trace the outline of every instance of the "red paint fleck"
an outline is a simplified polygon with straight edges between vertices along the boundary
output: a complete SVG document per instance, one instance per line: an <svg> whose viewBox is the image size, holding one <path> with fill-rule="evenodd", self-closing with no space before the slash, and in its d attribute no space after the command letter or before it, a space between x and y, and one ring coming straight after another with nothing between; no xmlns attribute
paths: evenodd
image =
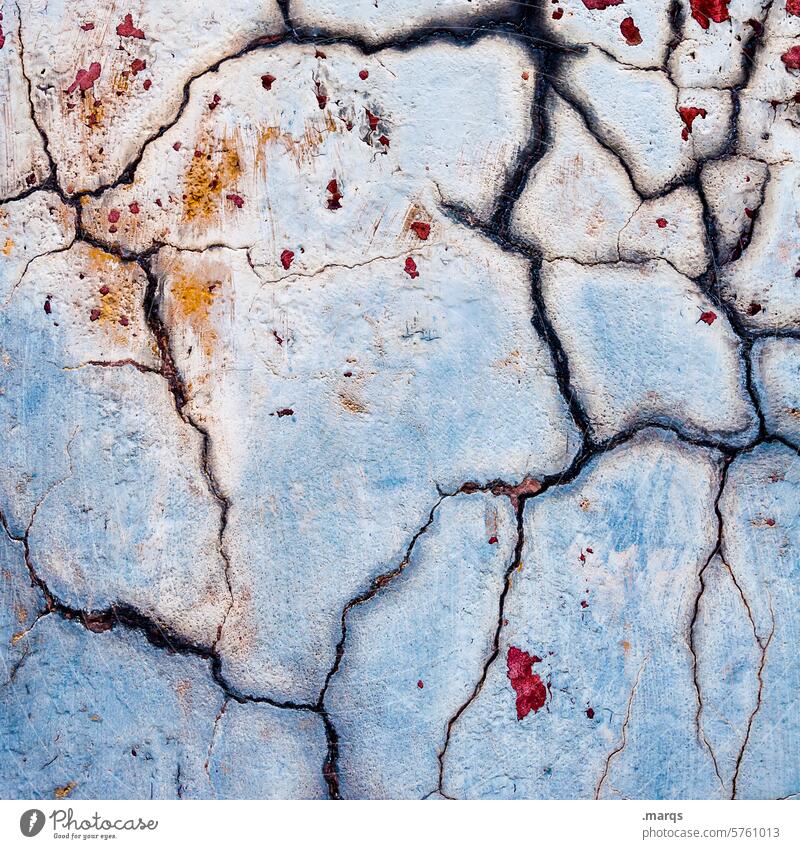
<svg viewBox="0 0 800 849"><path fill-rule="evenodd" d="M497 536L493 536L489 538L488 543L488 544L493 545L498 543L498 539Z"/></svg>
<svg viewBox="0 0 800 849"><path fill-rule="evenodd" d="M590 10L604 10L611 6L621 5L624 0L582 0L585 7Z"/></svg>
<svg viewBox="0 0 800 849"><path fill-rule="evenodd" d="M796 16L800 17L800 0L786 0L786 9L787 15L792 16Z"/></svg>
<svg viewBox="0 0 800 849"><path fill-rule="evenodd" d="M556 20L562 19L563 15L563 9L560 7L558 8L552 12L552 18Z"/></svg>
<svg viewBox="0 0 800 849"><path fill-rule="evenodd" d="M702 311L700 316L697 322L702 322L708 325L708 326L712 325L717 318L718 317L716 313L710 310L706 311Z"/></svg>
<svg viewBox="0 0 800 849"><path fill-rule="evenodd" d="M129 324L129 320L127 316L123 315L122 315L119 320L119 324L124 327L127 327Z"/></svg>
<svg viewBox="0 0 800 849"><path fill-rule="evenodd" d="M365 80L369 77L369 73L368 71L364 69L359 72L359 77L361 80Z"/></svg>
<svg viewBox="0 0 800 849"><path fill-rule="evenodd" d="M365 108L365 110L369 126L371 131L375 131L377 128L379 120L378 116L377 116L370 112L370 110Z"/></svg>
<svg viewBox="0 0 800 849"><path fill-rule="evenodd" d="M507 675L516 694L516 709L518 721L524 719L532 709L534 714L545 705L547 694L545 686L540 677L532 672L533 664L541 662L541 658L527 653L512 645L507 652Z"/></svg>
<svg viewBox="0 0 800 849"><path fill-rule="evenodd" d="M320 59L326 59L327 57L325 53L317 48L316 50L315 48L315 58Z"/></svg>
<svg viewBox="0 0 800 849"><path fill-rule="evenodd" d="M76 75L75 81L67 88L67 94L72 93L75 89L79 87L81 91L85 91L93 87L94 83L99 77L101 73L101 65L97 62L90 63L89 70L83 69L79 69Z"/></svg>
<svg viewBox="0 0 800 849"><path fill-rule="evenodd" d="M642 38L640 32L632 17L627 17L620 23L620 31L629 46L635 46L642 43Z"/></svg>
<svg viewBox="0 0 800 849"><path fill-rule="evenodd" d="M286 416L290 416L294 414L294 410L291 408L283 408L276 411L275 416L276 414L279 419Z"/></svg>
<svg viewBox="0 0 800 849"><path fill-rule="evenodd" d="M427 240L430 234L430 223L419 221L415 221L410 226L419 239L423 240Z"/></svg>
<svg viewBox="0 0 800 849"><path fill-rule="evenodd" d="M316 98L320 109L324 110L327 104L328 100L328 96L322 92L321 87L318 81L316 84Z"/></svg>
<svg viewBox="0 0 800 849"><path fill-rule="evenodd" d="M327 208L330 210L336 210L342 207L340 202L343 196L339 190L337 180L331 179L327 185L327 190L330 195L327 201Z"/></svg>
<svg viewBox="0 0 800 849"><path fill-rule="evenodd" d="M526 81L529 79L529 72L527 71L523 71L521 75L522 79Z"/></svg>
<svg viewBox="0 0 800 849"><path fill-rule="evenodd" d="M699 25L705 30L709 28L709 22L721 23L730 19L728 12L728 4L731 0L690 0L692 16Z"/></svg>
<svg viewBox="0 0 800 849"><path fill-rule="evenodd" d="M151 88L152 84L152 80L150 79L146 79L143 83L143 87L145 91L147 91Z"/></svg>
<svg viewBox="0 0 800 849"><path fill-rule="evenodd" d="M586 560L585 554L584 553L581 549L579 557L579 561L583 564L585 564Z"/></svg>
<svg viewBox="0 0 800 849"><path fill-rule="evenodd" d="M265 90L270 91L273 83L276 81L276 77L270 74L266 74L261 76L261 80L262 86Z"/></svg>
<svg viewBox="0 0 800 849"><path fill-rule="evenodd" d="M587 601L586 600L582 600L580 603L581 608L583 609L587 609L588 607L589 606Z"/></svg>
<svg viewBox="0 0 800 849"><path fill-rule="evenodd" d="M589 719L593 719L595 715L594 709L590 706L585 710L586 715Z"/></svg>
<svg viewBox="0 0 800 849"><path fill-rule="evenodd" d="M97 308L93 308L90 313L90 321L94 322L95 321L99 320L101 314L101 310Z"/></svg>
<svg viewBox="0 0 800 849"><path fill-rule="evenodd" d="M36 178L34 173L30 173L26 178L26 183L28 186L32 186L36 182Z"/></svg>
<svg viewBox="0 0 800 849"><path fill-rule="evenodd" d="M381 135L378 140L380 144L381 144L386 147L389 147L390 143L390 142L389 138L385 135Z"/></svg>
<svg viewBox="0 0 800 849"><path fill-rule="evenodd" d="M114 224L113 224L108 227L110 233L116 233L118 229L116 225Z"/></svg>
<svg viewBox="0 0 800 849"><path fill-rule="evenodd" d="M203 156L203 152L199 149L195 149L194 152L194 157L196 158L200 158Z"/></svg>
<svg viewBox="0 0 800 849"><path fill-rule="evenodd" d="M133 23L132 15L129 13L124 16L123 22L117 25L116 30L117 35L121 37L127 37L141 39L145 39L145 34L142 30L135 27Z"/></svg>
<svg viewBox="0 0 800 849"><path fill-rule="evenodd" d="M769 527L773 527L776 523L774 519L772 518L765 518L765 524L769 526Z"/></svg>
<svg viewBox="0 0 800 849"><path fill-rule="evenodd" d="M422 680L418 680L417 685L418 689L422 689L424 688L424 684Z"/></svg>
<svg viewBox="0 0 800 849"><path fill-rule="evenodd" d="M667 227L668 222L665 218L661 217L661 218L656 219L657 226L661 229L663 229Z"/></svg>
<svg viewBox="0 0 800 849"><path fill-rule="evenodd" d="M44 303L44 312L48 315L52 314L51 313L51 304L50 297L47 297Z"/></svg>
<svg viewBox="0 0 800 849"><path fill-rule="evenodd" d="M280 256L280 260L282 265L285 270L289 269L291 265L295 255L295 253L287 249L283 250Z"/></svg>
<svg viewBox="0 0 800 849"><path fill-rule="evenodd" d="M118 222L120 217L120 212L116 209L112 209L108 215L108 221L113 224Z"/></svg>
<svg viewBox="0 0 800 849"><path fill-rule="evenodd" d="M749 306L747 307L746 312L748 316L754 316L762 310L762 306L756 302L751 302Z"/></svg>
<svg viewBox="0 0 800 849"><path fill-rule="evenodd" d="M146 61L138 58L135 58L131 64L131 70L134 76L146 68Z"/></svg>
<svg viewBox="0 0 800 849"><path fill-rule="evenodd" d="M212 111L218 106L220 102L220 98L219 94L215 93L212 100L208 105L209 110Z"/></svg>
<svg viewBox="0 0 800 849"><path fill-rule="evenodd" d="M104 285L100 287L99 291L101 295L105 296L106 295L110 292L110 288L109 286L104 284Z"/></svg>
<svg viewBox="0 0 800 849"><path fill-rule="evenodd" d="M81 30L85 31L89 31L94 29L96 25L92 22L87 22L85 23L84 23L80 26Z"/></svg>
<svg viewBox="0 0 800 849"><path fill-rule="evenodd" d="M182 144L180 141L176 141L172 146L173 150L178 151L182 148Z"/></svg>
<svg viewBox="0 0 800 849"><path fill-rule="evenodd" d="M744 211L747 218L752 220L754 216L754 212L750 209L746 207Z"/></svg>
<svg viewBox="0 0 800 849"><path fill-rule="evenodd" d="M140 212L140 208L138 202L133 201L135 202L130 203L129 206L129 211L133 214L137 214Z"/></svg>
<svg viewBox="0 0 800 849"><path fill-rule="evenodd" d="M238 208L242 208L244 204L244 199L240 196L236 194L227 194L226 199L231 201Z"/></svg>
<svg viewBox="0 0 800 849"><path fill-rule="evenodd" d="M795 45L786 52L781 55L781 59L786 67L787 71L792 70L800 70L800 45Z"/></svg>
<svg viewBox="0 0 800 849"><path fill-rule="evenodd" d="M343 376L348 378L352 377L352 373L353 374L351 371L347 371L343 373Z"/></svg>
<svg viewBox="0 0 800 849"><path fill-rule="evenodd" d="M593 549L588 547L586 549L587 553L592 554L593 554Z"/></svg>
<svg viewBox="0 0 800 849"><path fill-rule="evenodd" d="M705 119L707 112L703 107L678 107L679 114L685 126L682 131L682 137L684 141L688 139L689 134L691 133L694 120L698 117Z"/></svg>
<svg viewBox="0 0 800 849"><path fill-rule="evenodd" d="M155 204L161 208L163 208L163 206L162 202L160 198L156 198L155 200Z"/></svg>
<svg viewBox="0 0 800 849"><path fill-rule="evenodd" d="M409 257L405 259L404 271L413 279L419 277L419 273L415 262L413 258Z"/></svg>

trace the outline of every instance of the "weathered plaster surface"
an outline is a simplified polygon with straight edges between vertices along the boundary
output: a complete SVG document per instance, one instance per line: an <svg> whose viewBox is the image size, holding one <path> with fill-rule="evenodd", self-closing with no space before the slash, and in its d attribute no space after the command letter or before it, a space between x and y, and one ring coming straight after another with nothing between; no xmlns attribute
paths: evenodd
<svg viewBox="0 0 800 849"><path fill-rule="evenodd" d="M0 4L0 634L0 796L15 798L784 798L800 794L799 614L800 288L800 7L792 0L557 0L338 0L132 1L2 0Z"/></svg>

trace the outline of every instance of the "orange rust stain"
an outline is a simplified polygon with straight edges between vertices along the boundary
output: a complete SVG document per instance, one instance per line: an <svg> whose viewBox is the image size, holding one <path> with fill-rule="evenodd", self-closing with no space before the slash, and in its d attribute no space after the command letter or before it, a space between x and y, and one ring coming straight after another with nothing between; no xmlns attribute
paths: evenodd
<svg viewBox="0 0 800 849"><path fill-rule="evenodd" d="M26 632L22 631L23 632L18 632L13 635L11 639L11 645L14 646L24 637Z"/></svg>
<svg viewBox="0 0 800 849"><path fill-rule="evenodd" d="M339 393L339 399L342 406L349 412L355 414L364 414L368 412L368 410L362 403L345 393Z"/></svg>
<svg viewBox="0 0 800 849"><path fill-rule="evenodd" d="M70 795L77 786L77 782L71 781L63 787L56 788L54 794L55 798L61 799L69 797Z"/></svg>
<svg viewBox="0 0 800 849"><path fill-rule="evenodd" d="M178 320L190 326L198 337L207 356L211 356L218 337L211 324L212 307L223 292L230 278L230 271L221 262L205 262L201 267L189 269L181 266L173 266L166 269L171 297L172 307Z"/></svg>
<svg viewBox="0 0 800 849"><path fill-rule="evenodd" d="M623 640L621 644L623 648L624 651L627 652L631 649L631 644L628 640Z"/></svg>
<svg viewBox="0 0 800 849"><path fill-rule="evenodd" d="M95 285L96 299L94 308L99 310L97 323L113 329L122 340L135 325L134 320L138 313L135 296L137 284L131 272L115 257L96 247L90 247L87 252L86 268Z"/></svg>
<svg viewBox="0 0 800 849"><path fill-rule="evenodd" d="M210 218L222 208L223 194L231 189L241 174L240 158L237 149L223 141L222 146L216 149L211 145L212 140L207 137L197 143L196 148L200 155L193 155L184 176L183 217L185 221L202 220Z"/></svg>
<svg viewBox="0 0 800 849"><path fill-rule="evenodd" d="M6 238L4 245L2 249L2 253L6 256L9 256L14 246L14 241L10 238Z"/></svg>

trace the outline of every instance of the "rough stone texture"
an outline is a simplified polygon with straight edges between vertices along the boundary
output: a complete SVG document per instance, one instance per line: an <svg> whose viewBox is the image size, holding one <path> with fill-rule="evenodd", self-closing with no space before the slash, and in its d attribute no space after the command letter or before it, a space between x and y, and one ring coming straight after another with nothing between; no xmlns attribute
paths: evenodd
<svg viewBox="0 0 800 849"><path fill-rule="evenodd" d="M290 14L293 24L313 34L335 34L353 37L368 44L373 44L404 37L441 26L460 28L486 20L499 19L513 20L522 14L522 4L513 0L417 0L410 4L403 0L297 0L290 2Z"/></svg>
<svg viewBox="0 0 800 849"><path fill-rule="evenodd" d="M736 445L754 438L758 423L747 391L739 343L728 321L691 282L663 262L640 265L623 264L584 266L565 260L544 264L540 283L548 313L570 359L572 381L586 409L595 434L604 440L624 429L654 421L673 427L691 436L707 435Z"/></svg>
<svg viewBox="0 0 800 849"><path fill-rule="evenodd" d="M447 498L438 506L431 524L419 539L402 573L372 598L348 611L346 653L328 691L329 711L342 739L339 758L341 789L344 797L421 798L438 789L439 773L438 752L444 747L448 720L469 697L492 648L505 572L512 565L517 534L515 515L508 498L479 494Z"/></svg>
<svg viewBox="0 0 800 849"><path fill-rule="evenodd" d="M207 758L207 770L215 798L227 799L315 799L328 797L322 769L327 750L325 731L321 718L312 712L278 708L265 703L242 704L232 700L227 702L215 725L214 738Z"/></svg>
<svg viewBox="0 0 800 849"><path fill-rule="evenodd" d="M754 373L754 380L760 399L768 433L782 437L800 450L800 340L791 338L767 338L756 341L753 347L752 357Z"/></svg>
<svg viewBox="0 0 800 849"><path fill-rule="evenodd" d="M699 573L714 548L717 532L713 503L719 485L716 453L681 444L676 438L647 433L590 463L578 479L534 498L525 508L524 547L504 608L500 650L476 699L469 704L451 733L444 761L444 790L447 795L471 798L620 798L719 797L723 792L708 751L698 740L695 725L696 704L692 656L687 639L699 584ZM523 651L537 658L532 670L546 687L545 704L521 717L509 674L511 649Z"/></svg>
<svg viewBox="0 0 800 849"><path fill-rule="evenodd" d="M15 798L786 798L800 795L798 539L800 186L800 17L796 4L763 0L560 0L537 4L507 0L175 0L0 1L0 670L0 796Z"/></svg>
<svg viewBox="0 0 800 849"><path fill-rule="evenodd" d="M737 458L730 467L727 485L720 501L724 532L722 553L737 581L751 617L753 633L759 649L757 704L752 714L738 772L736 790L743 798L779 798L795 795L800 784L800 720L794 705L794 695L800 685L800 664L796 650L797 624L797 593L800 540L798 533L798 514L800 510L798 460L797 452L780 444L763 444Z"/></svg>
<svg viewBox="0 0 800 849"><path fill-rule="evenodd" d="M5 2L2 7L0 59L0 106L2 110L2 133L0 137L0 201L16 196L31 188L39 185L50 176L50 167L42 138L32 118L29 96L29 82L24 69L19 33L20 21L16 3Z"/></svg>

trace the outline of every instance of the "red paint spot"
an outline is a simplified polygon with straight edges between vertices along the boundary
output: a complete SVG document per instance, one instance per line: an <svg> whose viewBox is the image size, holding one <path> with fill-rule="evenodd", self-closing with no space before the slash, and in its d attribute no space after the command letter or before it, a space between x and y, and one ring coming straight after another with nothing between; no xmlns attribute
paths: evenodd
<svg viewBox="0 0 800 849"><path fill-rule="evenodd" d="M209 110L212 111L219 105L220 101L220 96L216 93L215 93L212 100L208 105Z"/></svg>
<svg viewBox="0 0 800 849"><path fill-rule="evenodd" d="M770 527L773 527L776 523L774 519L772 518L766 518L764 523Z"/></svg>
<svg viewBox="0 0 800 849"><path fill-rule="evenodd" d="M405 261L404 270L412 279L419 277L419 273L415 262L412 257L408 257Z"/></svg>
<svg viewBox="0 0 800 849"><path fill-rule="evenodd" d="M180 141L176 141L172 146L173 150L178 151L182 148L182 144Z"/></svg>
<svg viewBox="0 0 800 849"><path fill-rule="evenodd" d="M331 179L327 185L327 190L330 195L327 201L327 208L330 210L336 210L342 207L340 202L343 196L339 190L337 180Z"/></svg>
<svg viewBox="0 0 800 849"><path fill-rule="evenodd" d="M129 320L127 316L123 315L124 316L121 316L118 323L124 327L127 327L129 324Z"/></svg>
<svg viewBox="0 0 800 849"><path fill-rule="evenodd" d="M691 133L694 120L698 117L705 119L707 112L704 108L696 107L679 107L678 111L685 126L682 131L682 137L684 141L688 139L689 134Z"/></svg>
<svg viewBox="0 0 800 849"><path fill-rule="evenodd" d="M146 92L147 91L151 88L152 84L152 80L150 79L146 79L143 83L143 88Z"/></svg>
<svg viewBox="0 0 800 849"><path fill-rule="evenodd" d="M508 651L507 658L507 675L516 694L516 709L518 721L524 719L532 709L535 713L544 706L547 695L546 688L540 677L532 672L532 664L541 662L541 658L511 646Z"/></svg>
<svg viewBox="0 0 800 849"><path fill-rule="evenodd" d="M99 319L101 314L101 310L97 308L93 308L90 313L90 321L94 322Z"/></svg>
<svg viewBox="0 0 800 849"><path fill-rule="evenodd" d="M316 50L315 48L315 58L320 59L326 59L327 57L325 53L317 48Z"/></svg>
<svg viewBox="0 0 800 849"><path fill-rule="evenodd" d="M118 228L115 224L113 224L108 227L110 233L116 233Z"/></svg>
<svg viewBox="0 0 800 849"><path fill-rule="evenodd" d="M283 408L276 411L275 415L279 418L285 417L286 416L290 416L294 414L294 410L290 408Z"/></svg>
<svg viewBox="0 0 800 849"><path fill-rule="evenodd" d="M800 17L800 0L786 0L786 9L787 15L792 16L796 16Z"/></svg>
<svg viewBox="0 0 800 849"><path fill-rule="evenodd" d="M639 30L632 17L627 17L620 23L620 30L628 45L635 46L642 43L642 38Z"/></svg>
<svg viewBox="0 0 800 849"><path fill-rule="evenodd" d="M585 564L586 560L585 554L584 553L581 549L579 557L579 561L583 564Z"/></svg>
<svg viewBox="0 0 800 849"><path fill-rule="evenodd" d="M589 719L593 719L595 715L594 709L590 706L585 710L586 715Z"/></svg>
<svg viewBox="0 0 800 849"><path fill-rule="evenodd" d="M29 186L33 186L36 181L36 179L35 174L31 173L26 178L26 184Z"/></svg>
<svg viewBox="0 0 800 849"><path fill-rule="evenodd" d="M590 10L604 10L611 6L621 5L624 0L582 0L585 7Z"/></svg>
<svg viewBox="0 0 800 849"><path fill-rule="evenodd" d="M369 126L371 131L375 131L377 128L379 120L378 116L377 116L370 112L370 110L365 108L365 110Z"/></svg>
<svg viewBox="0 0 800 849"><path fill-rule="evenodd" d="M707 324L708 326L712 325L717 318L718 317L716 313L710 310L701 312L698 322L702 322Z"/></svg>
<svg viewBox="0 0 800 849"><path fill-rule="evenodd" d="M581 608L586 609L589 607L588 603L586 600L582 600L580 603Z"/></svg>
<svg viewBox="0 0 800 849"><path fill-rule="evenodd" d="M428 239L430 232L430 224L425 222L415 221L410 226L419 239L424 240Z"/></svg>
<svg viewBox="0 0 800 849"><path fill-rule="evenodd" d="M422 689L424 688L424 684L422 680L418 680L417 685L418 689Z"/></svg>
<svg viewBox="0 0 800 849"><path fill-rule="evenodd" d="M359 76L361 80L365 80L369 77L369 73L368 71L364 69L359 72Z"/></svg>
<svg viewBox="0 0 800 849"><path fill-rule="evenodd" d="M320 109L324 110L327 104L328 100L328 96L322 92L321 87L319 81L315 84L316 86L316 98Z"/></svg>
<svg viewBox="0 0 800 849"><path fill-rule="evenodd" d="M142 30L135 27L133 23L132 15L129 13L124 16L123 22L117 25L116 30L117 35L121 37L127 37L141 39L145 39L145 34Z"/></svg>
<svg viewBox="0 0 800 849"><path fill-rule="evenodd" d="M285 270L289 269L291 265L295 255L295 253L287 249L283 250L280 256L280 260L282 265Z"/></svg>
<svg viewBox="0 0 800 849"><path fill-rule="evenodd" d="M146 68L146 61L138 58L135 58L131 64L131 70L134 76Z"/></svg>
<svg viewBox="0 0 800 849"><path fill-rule="evenodd" d="M160 198L156 198L155 200L155 204L161 208L163 208L163 206L162 202Z"/></svg>
<svg viewBox="0 0 800 849"><path fill-rule="evenodd" d="M93 87L94 83L99 77L101 73L101 65L97 62L90 63L89 70L81 69L77 72L75 80L67 90L68 94L73 92L78 86L81 91L85 91Z"/></svg>
<svg viewBox="0 0 800 849"><path fill-rule="evenodd" d="M390 143L390 141L388 137L384 135L381 135L378 140L380 144L381 144L386 147L389 147Z"/></svg>
<svg viewBox="0 0 800 849"><path fill-rule="evenodd" d="M555 20L560 20L563 16L563 9L559 7L560 8L558 8L552 12L552 18Z"/></svg>
<svg viewBox="0 0 800 849"><path fill-rule="evenodd" d="M353 374L351 371L347 371L343 373L343 376L348 378L352 377L352 373Z"/></svg>
<svg viewBox="0 0 800 849"><path fill-rule="evenodd" d="M488 543L488 544L493 545L498 543L498 539L497 536L493 536L489 538Z"/></svg>
<svg viewBox="0 0 800 849"><path fill-rule="evenodd" d="M668 222L664 217L656 219L657 226L661 229L663 229L667 227Z"/></svg>
<svg viewBox="0 0 800 849"><path fill-rule="evenodd" d="M786 67L787 71L792 70L800 70L800 45L795 45L786 52L781 55L781 59Z"/></svg>
<svg viewBox="0 0 800 849"><path fill-rule="evenodd" d="M135 202L130 203L128 209L129 207L129 211L133 214L137 214L140 212L140 208L138 202L133 201Z"/></svg>
<svg viewBox="0 0 800 849"><path fill-rule="evenodd" d="M752 210L746 207L744 211L747 218L752 220L754 216L754 214Z"/></svg>
<svg viewBox="0 0 800 849"><path fill-rule="evenodd" d="M96 27L95 26L93 22L87 22L83 24L82 24L80 28L84 31L88 31L92 30Z"/></svg>
<svg viewBox="0 0 800 849"><path fill-rule="evenodd" d="M747 308L746 312L748 316L754 316L762 310L762 306L756 302L751 302Z"/></svg>
<svg viewBox="0 0 800 849"><path fill-rule="evenodd" d="M709 22L712 21L719 23L729 20L728 7L729 0L690 0L692 16L699 25L705 30L709 28Z"/></svg>
<svg viewBox="0 0 800 849"><path fill-rule="evenodd" d="M265 90L270 91L273 83L276 81L276 77L275 77L270 74L266 74L261 76L261 80L262 86Z"/></svg>
<svg viewBox="0 0 800 849"><path fill-rule="evenodd" d="M44 312L48 315L52 314L51 313L51 304L50 297L47 297L44 303Z"/></svg>
<svg viewBox="0 0 800 849"><path fill-rule="evenodd" d="M118 222L120 217L120 212L116 209L112 209L108 215L108 221L113 224Z"/></svg>
<svg viewBox="0 0 800 849"><path fill-rule="evenodd" d="M528 71L524 71L521 76L523 80L527 81L529 79L529 75Z"/></svg>
<svg viewBox="0 0 800 849"><path fill-rule="evenodd" d="M110 292L110 290L109 286L104 284L104 285L100 287L99 291L101 295L105 296L106 295Z"/></svg>
<svg viewBox="0 0 800 849"><path fill-rule="evenodd" d="M240 196L236 194L227 194L226 199L231 201L239 209L243 207L244 203L244 199Z"/></svg>

